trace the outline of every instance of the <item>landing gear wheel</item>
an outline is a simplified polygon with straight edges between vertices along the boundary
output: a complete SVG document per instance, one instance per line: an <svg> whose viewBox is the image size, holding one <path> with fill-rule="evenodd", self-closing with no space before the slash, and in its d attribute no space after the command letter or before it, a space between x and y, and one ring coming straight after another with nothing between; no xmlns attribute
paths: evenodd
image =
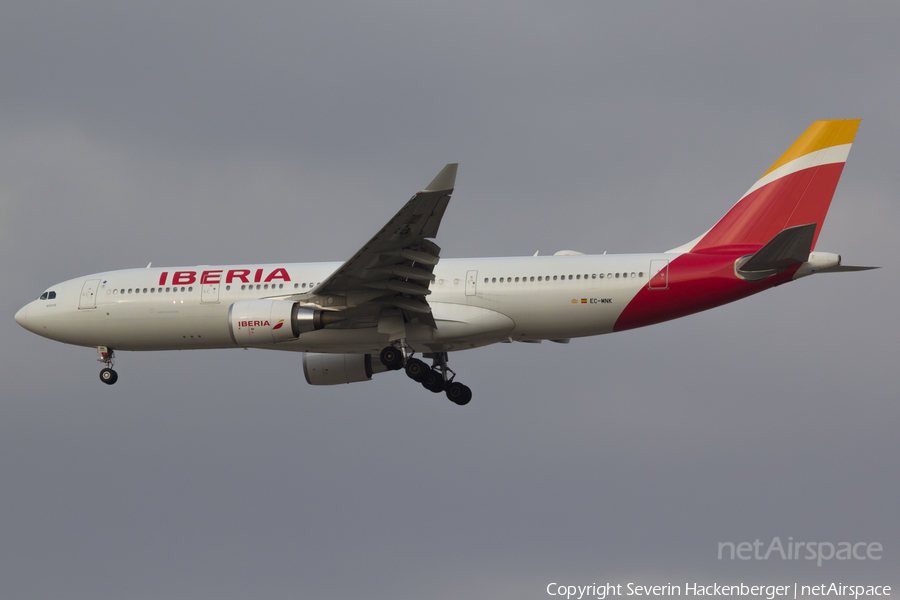
<svg viewBox="0 0 900 600"><path fill-rule="evenodd" d="M453 382L446 386L446 395L450 400L460 406L468 404L472 397L472 393L469 387L457 382Z"/></svg>
<svg viewBox="0 0 900 600"><path fill-rule="evenodd" d="M427 364L420 360L412 358L407 360L407 363L405 368L407 376L417 382L421 383L431 370L427 365Z"/></svg>
<svg viewBox="0 0 900 600"><path fill-rule="evenodd" d="M434 393L439 393L444 391L444 383L442 374L434 369L430 369L429 368L421 382L426 389Z"/></svg>
<svg viewBox="0 0 900 600"><path fill-rule="evenodd" d="M105 368L101 370L99 375L102 382L108 385L111 385L117 382L118 377L117 373L113 370L109 368Z"/></svg>
<svg viewBox="0 0 900 600"><path fill-rule="evenodd" d="M394 347L390 346L383 349L380 354L380 359L383 365L389 370L398 370L402 368L403 355L401 351Z"/></svg>

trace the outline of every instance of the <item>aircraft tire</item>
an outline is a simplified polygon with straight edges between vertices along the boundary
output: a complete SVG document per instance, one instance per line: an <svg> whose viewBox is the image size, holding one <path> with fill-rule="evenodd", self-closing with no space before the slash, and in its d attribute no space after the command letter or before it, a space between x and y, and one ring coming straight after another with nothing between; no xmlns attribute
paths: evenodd
<svg viewBox="0 0 900 600"><path fill-rule="evenodd" d="M109 368L105 368L101 370L99 375L102 382L108 385L111 385L117 382L118 377L117 373L113 370Z"/></svg>
<svg viewBox="0 0 900 600"><path fill-rule="evenodd" d="M446 394L449 399L456 404L462 406L468 404L472 397L472 391L466 386L458 382L454 382L446 387Z"/></svg>
<svg viewBox="0 0 900 600"><path fill-rule="evenodd" d="M417 382L421 383L425 378L431 369L422 361L418 359L408 359L405 369L407 376Z"/></svg>
<svg viewBox="0 0 900 600"><path fill-rule="evenodd" d="M389 370L398 370L402 368L402 361L403 357L401 352L396 348L390 346L383 349L380 354L380 359L383 365Z"/></svg>
<svg viewBox="0 0 900 600"><path fill-rule="evenodd" d="M444 391L444 383L442 374L434 369L429 369L425 374L425 376L421 382L426 389L434 393L439 393Z"/></svg>

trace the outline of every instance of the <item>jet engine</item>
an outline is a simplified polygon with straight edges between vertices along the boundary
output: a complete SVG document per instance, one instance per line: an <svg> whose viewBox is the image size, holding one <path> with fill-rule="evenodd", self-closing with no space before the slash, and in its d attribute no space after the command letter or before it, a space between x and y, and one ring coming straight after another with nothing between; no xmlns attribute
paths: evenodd
<svg viewBox="0 0 900 600"><path fill-rule="evenodd" d="M300 307L298 303L280 300L266 299L255 299L236 302L229 309L228 319L230 335L235 344L239 346L256 346L288 341L298 338L300 334L321 329L329 322L341 320L338 314L307 310Z"/></svg>
<svg viewBox="0 0 900 600"><path fill-rule="evenodd" d="M305 353L303 357L303 369L307 382L312 385L331 385L370 380L373 374L383 372L388 369L381 363L379 356L368 354L335 354Z"/></svg>

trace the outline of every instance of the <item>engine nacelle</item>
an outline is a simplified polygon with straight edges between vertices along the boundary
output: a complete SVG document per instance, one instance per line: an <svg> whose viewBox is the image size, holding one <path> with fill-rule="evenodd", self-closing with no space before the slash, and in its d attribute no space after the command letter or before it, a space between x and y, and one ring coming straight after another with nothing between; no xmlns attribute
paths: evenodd
<svg viewBox="0 0 900 600"><path fill-rule="evenodd" d="M368 354L337 354L305 353L303 357L303 369L307 382L312 385L331 385L370 380L373 374L387 371L387 369L381 362L379 357Z"/></svg>
<svg viewBox="0 0 900 600"><path fill-rule="evenodd" d="M256 299L236 302L230 307L228 319L230 335L235 344L239 346L252 346L267 345L296 339L303 333L320 329L325 326L322 311L311 311L303 309L297 303L280 300L266 299Z"/></svg>

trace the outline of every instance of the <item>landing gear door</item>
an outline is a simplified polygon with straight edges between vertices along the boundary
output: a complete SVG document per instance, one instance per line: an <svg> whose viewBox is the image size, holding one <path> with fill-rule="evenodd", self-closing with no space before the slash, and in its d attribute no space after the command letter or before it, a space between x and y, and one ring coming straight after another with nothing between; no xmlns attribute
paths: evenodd
<svg viewBox="0 0 900 600"><path fill-rule="evenodd" d="M91 309L96 308L96 303L97 293L100 283L100 279L92 279L85 282L83 286L79 302L79 309Z"/></svg>
<svg viewBox="0 0 900 600"><path fill-rule="evenodd" d="M669 265L669 261L665 259L655 259L651 261L649 273L649 281L648 288L652 290L666 290L669 286L669 274L668 269Z"/></svg>
<svg viewBox="0 0 900 600"><path fill-rule="evenodd" d="M476 296L477 274L477 270L469 270L467 272L465 288L465 296Z"/></svg>

